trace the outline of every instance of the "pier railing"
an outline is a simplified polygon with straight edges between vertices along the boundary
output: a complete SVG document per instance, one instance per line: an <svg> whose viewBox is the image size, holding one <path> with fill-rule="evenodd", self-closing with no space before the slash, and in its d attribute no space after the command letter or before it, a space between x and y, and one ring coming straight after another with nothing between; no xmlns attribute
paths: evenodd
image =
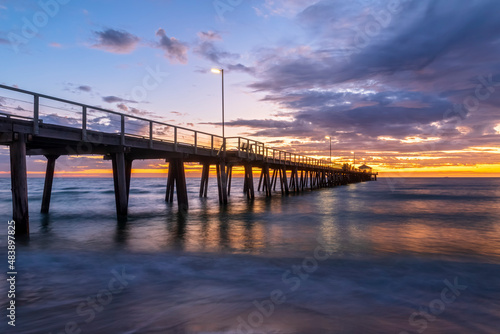
<svg viewBox="0 0 500 334"><path fill-rule="evenodd" d="M102 108L4 85L0 85L3 94L0 94L0 116L25 119L33 121L33 132L36 136L39 132L40 124L51 124L65 126L81 130L82 141L88 141L88 131L95 131L114 134L120 137L121 144L125 146L127 137L142 138L148 140L151 149L155 141L173 143L175 147L179 145L193 147L195 152L199 149L210 149L215 156L221 152L235 152L238 157L253 160L258 160L281 164L308 167L317 167L341 169L340 165L328 161L270 147L263 142L241 137L224 137L204 132L149 119L138 115L147 115L151 113L122 105L122 110L130 112L128 114Z"/></svg>

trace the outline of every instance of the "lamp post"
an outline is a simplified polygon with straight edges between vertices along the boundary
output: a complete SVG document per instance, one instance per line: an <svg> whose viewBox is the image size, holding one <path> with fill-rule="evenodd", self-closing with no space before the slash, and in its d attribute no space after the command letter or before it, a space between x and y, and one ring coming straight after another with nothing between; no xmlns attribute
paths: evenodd
<svg viewBox="0 0 500 334"><path fill-rule="evenodd" d="M330 164L332 161L332 150L331 141L331 137L329 136L325 136L326 139L329 139L330 143Z"/></svg>
<svg viewBox="0 0 500 334"><path fill-rule="evenodd" d="M355 152L351 152L353 155L353 166L355 169Z"/></svg>
<svg viewBox="0 0 500 334"><path fill-rule="evenodd" d="M213 68L212 67L211 72L217 74L221 74L222 82L222 137L225 138L224 125L224 71L221 67L221 69L217 68Z"/></svg>

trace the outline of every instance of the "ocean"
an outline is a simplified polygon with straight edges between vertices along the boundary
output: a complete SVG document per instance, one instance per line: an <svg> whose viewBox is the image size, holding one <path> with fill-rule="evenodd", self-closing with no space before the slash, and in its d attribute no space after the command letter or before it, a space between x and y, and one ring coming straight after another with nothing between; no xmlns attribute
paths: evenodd
<svg viewBox="0 0 500 334"><path fill-rule="evenodd" d="M209 181L208 198L198 198L199 178L188 178L189 211L179 213L176 203L164 203L166 178L132 178L128 216L126 221L116 221L113 181L109 178L59 178L55 177L50 214L39 214L44 179L29 178L29 194L31 238L29 242L17 241L16 326L7 325L7 224L12 214L9 178L0 178L0 214L4 224L0 231L0 246L4 257L0 285L0 305L3 310L0 333L211 333L396 333L500 333L500 178L423 178L385 179L282 196L278 191L270 199L257 191L255 200L249 201L243 196L243 179L234 179L228 206L219 206L214 176Z"/></svg>

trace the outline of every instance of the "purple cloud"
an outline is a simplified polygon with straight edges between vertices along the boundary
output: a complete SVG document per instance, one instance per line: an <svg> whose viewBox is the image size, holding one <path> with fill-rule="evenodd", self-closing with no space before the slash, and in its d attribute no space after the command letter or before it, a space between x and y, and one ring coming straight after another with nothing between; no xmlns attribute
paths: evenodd
<svg viewBox="0 0 500 334"><path fill-rule="evenodd" d="M97 42L91 47L113 53L124 54L131 53L136 48L138 43L140 40L138 37L123 30L105 29L107 30L94 32L95 37L97 38Z"/></svg>
<svg viewBox="0 0 500 334"><path fill-rule="evenodd" d="M156 36L160 38L160 39L157 45L159 47L165 51L165 57L171 61L169 62L176 62L186 64L188 60L187 57L188 46L184 43L180 41L173 37L168 37L164 29L161 28L156 32Z"/></svg>

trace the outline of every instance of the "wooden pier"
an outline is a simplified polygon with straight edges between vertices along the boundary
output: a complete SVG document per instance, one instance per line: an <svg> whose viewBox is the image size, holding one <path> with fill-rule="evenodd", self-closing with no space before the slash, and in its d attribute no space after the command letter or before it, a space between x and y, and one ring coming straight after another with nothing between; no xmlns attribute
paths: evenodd
<svg viewBox="0 0 500 334"><path fill-rule="evenodd" d="M184 162L195 162L202 165L199 197L207 197L210 165L216 167L219 203L227 205L231 190L233 167L239 166L244 168L244 192L249 200L255 197L253 174L254 168L261 169L257 191L263 191L269 198L277 188L284 194L365 181L376 180L377 173L342 168L334 163L272 148L261 142L241 137L223 137L131 115L124 114L67 100L2 85L0 98L9 99L10 93L25 97L17 102L25 105L7 112L5 107L0 107L0 144L10 146L10 157L13 211L17 235L29 235L28 195L26 155L46 156L47 163L41 211L48 214L56 160L63 155L101 155L112 163L117 216L124 218L127 214L132 166L134 160L162 159L169 163L165 200L172 203L175 192L179 210L188 210L188 200ZM57 116L52 109L63 110L64 116Z"/></svg>

